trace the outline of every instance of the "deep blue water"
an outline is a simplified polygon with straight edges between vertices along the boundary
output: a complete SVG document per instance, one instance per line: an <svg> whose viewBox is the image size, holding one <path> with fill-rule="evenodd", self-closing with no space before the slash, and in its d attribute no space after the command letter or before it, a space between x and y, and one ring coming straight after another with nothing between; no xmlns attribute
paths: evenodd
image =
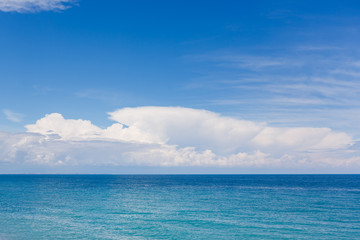
<svg viewBox="0 0 360 240"><path fill-rule="evenodd" d="M0 175L0 239L360 239L360 175Z"/></svg>

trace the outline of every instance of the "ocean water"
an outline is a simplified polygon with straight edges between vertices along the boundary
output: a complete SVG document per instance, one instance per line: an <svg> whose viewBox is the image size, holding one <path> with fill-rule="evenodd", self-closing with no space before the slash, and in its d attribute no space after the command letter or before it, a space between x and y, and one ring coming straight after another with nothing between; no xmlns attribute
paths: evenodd
<svg viewBox="0 0 360 240"><path fill-rule="evenodd" d="M360 239L360 175L0 175L0 239Z"/></svg>

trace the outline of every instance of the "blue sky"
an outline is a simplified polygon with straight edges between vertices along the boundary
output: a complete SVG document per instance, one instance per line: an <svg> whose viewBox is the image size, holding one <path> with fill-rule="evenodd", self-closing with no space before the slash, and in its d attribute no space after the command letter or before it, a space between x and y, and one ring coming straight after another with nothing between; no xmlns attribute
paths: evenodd
<svg viewBox="0 0 360 240"><path fill-rule="evenodd" d="M231 154L246 153L252 156L258 151L269 155L269 163L288 154L297 159L315 158L304 155L323 145L325 137L318 142L305 147L301 144L315 131L325 128L329 129L335 134L346 134L345 138L332 140L343 147L327 146L320 158L328 159L330 155L336 155L338 159L353 159L346 162L326 165L332 172L344 168L359 169L358 140L360 136L360 59L359 55L360 23L360 5L358 1L189 1L94 1L28 0L22 1L0 0L0 100L1 106L0 131L13 136L17 134L29 134L45 136L49 131L60 136L63 141L80 141L77 134L69 137L61 127L56 131L49 124L29 130L28 126L52 113L60 113L64 121L74 119L89 120L94 126L104 129L115 123L132 123L147 136L152 135L150 143L176 147L176 151L191 146L196 153L209 150L216 154L216 159L223 157L228 159ZM153 124L172 122L174 108L180 114L191 114L194 124L182 130L191 132L194 126L204 125L208 118L221 122L227 118L279 129L298 128L308 128L295 134L305 138L297 143L298 148L289 150L286 146L275 153L260 145L241 148L242 141L230 151L215 148L230 140L225 138L235 130L223 129L223 135L213 135L214 139L222 136L223 142L205 142L207 135L194 142L192 134L178 141L172 141L178 136L170 127L153 131L139 115L153 118L143 113L149 111L147 106L167 107L168 113L162 114L164 108L155 108L151 111L164 117L154 119ZM280 164L277 168L285 172L297 169L309 168L316 172L324 168L322 164L284 166ZM126 107L135 111L136 121L129 117L120 116L109 118L107 112L112 116ZM67 152L81 152L64 148L61 154L55 158L63 163ZM114 137L118 142L137 141L141 138ZM260 131L246 141L253 141L266 133ZM275 142L283 136L276 130L271 141ZM245 165L255 169L267 169L267 165ZM4 154L4 159L23 159L18 153L11 157ZM96 141L89 135L81 137L81 141ZM8 168L15 167L14 162L7 160ZM22 171L30 166L19 164L18 168ZM199 110L194 116L185 109ZM150 165L139 161L139 169ZM30 167L36 169L45 165L35 164ZM108 139L108 133L96 133ZM229 124L237 130L239 124ZM193 162L183 165L194 167ZM28 155L27 150L20 150L23 154ZM242 139L241 134L232 140ZM90 166L102 163L85 163ZM220 115L218 120L212 113ZM215 131L210 125L208 131ZM170 166L184 166L177 163ZM169 124L176 129L182 128Z"/></svg>

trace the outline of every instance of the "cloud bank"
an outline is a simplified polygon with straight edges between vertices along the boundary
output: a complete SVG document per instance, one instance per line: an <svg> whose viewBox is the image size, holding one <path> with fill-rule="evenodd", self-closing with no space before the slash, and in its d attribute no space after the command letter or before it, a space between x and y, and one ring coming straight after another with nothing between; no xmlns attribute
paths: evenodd
<svg viewBox="0 0 360 240"><path fill-rule="evenodd" d="M269 126L265 123L252 122L223 116L210 111L178 107L139 107L120 109L109 113L111 119L117 122L106 128L100 128L87 120L77 119L64 119L62 115L58 113L49 114L30 125L26 125L27 132L15 134L11 133L0 133L0 158L3 162L59 166L77 166L81 165L102 166L158 166L175 167L182 166L211 167L265 168L334 167L359 167L360 158L352 147L355 143L351 136L343 132L337 132L327 128L278 128Z"/></svg>
<svg viewBox="0 0 360 240"><path fill-rule="evenodd" d="M29 12L50 11L59 11L64 10L70 8L75 1L76 0L0 0L0 11L7 12L17 12L22 13Z"/></svg>

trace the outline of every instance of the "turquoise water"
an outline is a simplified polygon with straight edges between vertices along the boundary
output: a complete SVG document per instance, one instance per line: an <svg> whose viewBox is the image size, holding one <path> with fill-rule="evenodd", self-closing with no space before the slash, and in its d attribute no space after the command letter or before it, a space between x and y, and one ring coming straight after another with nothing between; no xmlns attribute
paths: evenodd
<svg viewBox="0 0 360 240"><path fill-rule="evenodd" d="M0 239L360 239L360 175L0 175Z"/></svg>

